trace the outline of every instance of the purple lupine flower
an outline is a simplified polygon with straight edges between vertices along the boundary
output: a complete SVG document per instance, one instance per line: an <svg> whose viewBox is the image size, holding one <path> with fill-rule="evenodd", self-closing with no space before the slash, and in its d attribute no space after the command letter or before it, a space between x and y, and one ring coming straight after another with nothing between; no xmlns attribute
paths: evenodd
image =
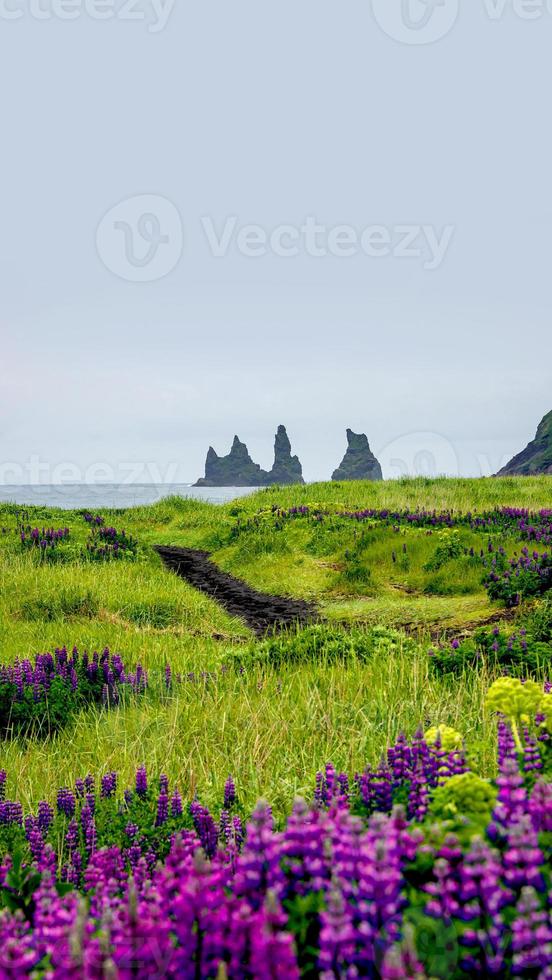
<svg viewBox="0 0 552 980"><path fill-rule="evenodd" d="M101 782L101 798L109 798L115 796L117 785L117 776L116 772L111 772L103 775Z"/></svg>
<svg viewBox="0 0 552 980"><path fill-rule="evenodd" d="M136 794L140 797L146 797L148 789L147 774L146 766L142 766L137 770L136 775L135 786Z"/></svg>
<svg viewBox="0 0 552 980"><path fill-rule="evenodd" d="M512 948L513 952L512 963L514 976L526 976L538 974L539 978L549 977L552 966L552 930L548 910L541 906L536 891L530 887L524 887L516 907L516 915L512 923Z"/></svg>
<svg viewBox="0 0 552 980"><path fill-rule="evenodd" d="M168 820L169 812L169 798L166 792L163 789L159 794L157 804L157 809L156 826L162 826Z"/></svg>
<svg viewBox="0 0 552 980"><path fill-rule="evenodd" d="M538 832L552 832L552 784L539 780L535 785L531 794L528 807L534 829Z"/></svg>
<svg viewBox="0 0 552 980"><path fill-rule="evenodd" d="M346 976L349 968L354 959L356 934L349 910L340 891L333 889L329 893L325 909L320 915L321 926L320 931L318 964L323 976L332 977Z"/></svg>
<svg viewBox="0 0 552 980"><path fill-rule="evenodd" d="M182 816L183 810L182 798L178 789L176 787L172 794L171 801L171 816L174 818L178 818Z"/></svg>
<svg viewBox="0 0 552 980"><path fill-rule="evenodd" d="M38 825L42 832L47 832L54 819L54 812L50 804L46 801L40 801L38 805Z"/></svg>
<svg viewBox="0 0 552 980"><path fill-rule="evenodd" d="M539 846L538 837L529 816L525 816L509 826L507 834L507 844L503 857L504 870L503 874L506 885L513 890L519 890L523 887L530 886L539 891L544 889L545 884L541 869L544 863L544 855Z"/></svg>
<svg viewBox="0 0 552 980"><path fill-rule="evenodd" d="M57 808L59 813L61 813L70 818L74 816L76 808L76 802L73 794L67 787L63 787L58 791L57 798Z"/></svg>
<svg viewBox="0 0 552 980"><path fill-rule="evenodd" d="M225 784L224 793L224 808L229 809L233 806L236 801L236 793L235 784L232 776L228 776Z"/></svg>

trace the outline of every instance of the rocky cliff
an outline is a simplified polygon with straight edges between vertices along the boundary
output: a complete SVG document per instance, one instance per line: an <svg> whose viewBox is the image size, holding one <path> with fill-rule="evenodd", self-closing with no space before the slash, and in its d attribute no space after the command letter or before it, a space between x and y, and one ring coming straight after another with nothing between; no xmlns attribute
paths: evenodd
<svg viewBox="0 0 552 980"><path fill-rule="evenodd" d="M512 459L497 475L502 476L552 474L552 410L542 420L537 430L535 439L521 452Z"/></svg>
<svg viewBox="0 0 552 980"><path fill-rule="evenodd" d="M275 438L274 449L274 462L271 471L267 474L268 480L267 482L273 484L300 484L304 483L302 472L302 466L297 455L291 456L291 445L284 425L279 425Z"/></svg>
<svg viewBox="0 0 552 980"><path fill-rule="evenodd" d="M333 473L332 480L336 481L349 480L382 480L383 476L380 464L370 449L366 434L356 434L351 429L347 429L347 440L348 444L346 453L340 465Z"/></svg>
<svg viewBox="0 0 552 980"><path fill-rule="evenodd" d="M205 466L205 477L198 480L195 486L259 486L264 484L266 475L259 465L254 463L250 456L246 445L240 441L236 434L229 455L219 457L213 448L209 446Z"/></svg>
<svg viewBox="0 0 552 980"><path fill-rule="evenodd" d="M209 447L205 467L205 477L198 480L194 486L264 486L278 483L283 484L303 483L302 468L298 456L291 456L291 445L284 426L280 424L276 434L274 448L274 462L270 472L265 471L251 459L246 445L235 435L230 454L219 457L213 448Z"/></svg>

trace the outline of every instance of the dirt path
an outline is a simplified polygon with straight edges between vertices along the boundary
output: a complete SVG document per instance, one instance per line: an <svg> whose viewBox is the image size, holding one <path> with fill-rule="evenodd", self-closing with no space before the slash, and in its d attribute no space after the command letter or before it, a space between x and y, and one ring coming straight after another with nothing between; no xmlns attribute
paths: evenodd
<svg viewBox="0 0 552 980"><path fill-rule="evenodd" d="M211 560L208 552L168 546L156 546L155 549L167 567L183 578L193 586L219 602L232 615L242 618L250 628L260 635L265 634L268 630L298 624L304 624L317 618L316 607L306 601L271 595L257 591L242 581L219 569Z"/></svg>

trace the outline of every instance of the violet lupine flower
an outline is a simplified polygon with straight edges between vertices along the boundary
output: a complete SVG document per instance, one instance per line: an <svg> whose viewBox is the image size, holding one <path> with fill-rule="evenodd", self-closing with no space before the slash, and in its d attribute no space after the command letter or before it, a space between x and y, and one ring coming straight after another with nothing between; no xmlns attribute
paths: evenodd
<svg viewBox="0 0 552 980"><path fill-rule="evenodd" d="M507 837L507 845L503 855L504 881L509 888L518 891L523 887L530 886L539 891L544 889L545 884L541 869L544 863L544 854L539 847L537 834L529 816L525 816L509 827Z"/></svg>
<svg viewBox="0 0 552 980"><path fill-rule="evenodd" d="M46 801L40 801L38 805L38 825L42 832L47 832L54 819L54 811L50 804Z"/></svg>
<svg viewBox="0 0 552 980"><path fill-rule="evenodd" d="M76 808L76 801L72 792L67 787L63 787L58 791L57 798L57 808L59 813L61 813L70 818L74 816Z"/></svg>
<svg viewBox="0 0 552 980"><path fill-rule="evenodd" d="M168 820L169 814L169 798L166 792L163 789L159 794L157 804L156 826L159 827L163 825Z"/></svg>
<svg viewBox="0 0 552 980"><path fill-rule="evenodd" d="M318 963L321 980L332 980L336 977L346 976L348 968L354 962L356 933L353 926L351 916L340 891L333 889L329 893L326 904L326 909L320 915L321 926L320 930Z"/></svg>
<svg viewBox="0 0 552 980"><path fill-rule="evenodd" d="M524 749L523 768L525 773L535 773L542 768L543 765L538 743L536 738L531 736L527 730L524 734Z"/></svg>
<svg viewBox="0 0 552 980"><path fill-rule="evenodd" d="M269 888L281 893L284 879L280 866L278 849L279 839L275 834L271 809L266 802L261 801L257 805L247 826L245 844L238 861L234 882L234 890L237 896L244 899L254 910L260 907Z"/></svg>
<svg viewBox="0 0 552 980"><path fill-rule="evenodd" d="M169 780L167 775L161 774L159 778L159 784L160 792L168 796L169 788Z"/></svg>
<svg viewBox="0 0 552 980"><path fill-rule="evenodd" d="M111 772L103 775L101 782L101 798L110 798L115 795L117 787L117 776L116 772Z"/></svg>
<svg viewBox="0 0 552 980"><path fill-rule="evenodd" d="M460 887L459 894L461 905L457 917L468 924L462 932L460 943L465 949L461 962L462 968L469 976L489 977L502 976L505 962L504 957L507 946L504 923L500 913L503 908L512 901L513 893L502 885L502 866L499 853L491 848L485 841L476 837L472 842L463 862L459 863L458 870Z"/></svg>
<svg viewBox="0 0 552 980"><path fill-rule="evenodd" d="M492 822L488 829L489 836L494 840L499 834L504 834L506 829L522 819L527 812L528 804L527 794L517 760L507 756L503 761L500 772L497 778L498 792L496 804L492 814Z"/></svg>
<svg viewBox="0 0 552 980"><path fill-rule="evenodd" d="M280 977L289 980L299 980L300 974L295 952L292 935L285 931L287 920L281 909L273 892L269 892L263 909L253 917L251 935L252 941L250 959L251 975L259 980L275 980Z"/></svg>
<svg viewBox="0 0 552 980"><path fill-rule="evenodd" d="M236 801L236 793L235 784L232 776L229 776L226 781L224 791L224 808L228 810L233 806Z"/></svg>
<svg viewBox="0 0 552 980"><path fill-rule="evenodd" d="M284 879L281 890L276 889L279 898L290 898L295 895L304 895L309 892L322 890L331 877L329 856L325 856L324 847L325 830L328 824L328 817L326 813L316 810L310 810L302 799L297 799L294 804L292 813L280 839L280 849Z"/></svg>
<svg viewBox="0 0 552 980"><path fill-rule="evenodd" d="M174 818L178 818L182 816L183 812L183 806L181 794L176 787L171 798L171 816Z"/></svg>
<svg viewBox="0 0 552 980"><path fill-rule="evenodd" d="M535 785L531 794L528 806L528 811L531 817L534 829L538 832L552 832L552 784L539 780Z"/></svg>
<svg viewBox="0 0 552 980"><path fill-rule="evenodd" d="M425 885L424 889L431 897L426 904L425 909L427 915L434 918L440 919L448 923L460 912L459 893L459 887L453 873L449 862L444 858L437 858L433 868L433 873L435 880Z"/></svg>
<svg viewBox="0 0 552 980"><path fill-rule="evenodd" d="M539 978L550 975L544 971L549 971L552 966L552 931L549 912L541 906L536 891L530 887L524 887L516 907L516 915L512 923L512 972L514 976L523 976L536 975L537 970Z"/></svg>
<svg viewBox="0 0 552 980"><path fill-rule="evenodd" d="M136 772L135 789L138 796L144 798L147 794L148 789L147 774L146 766L141 766Z"/></svg>
<svg viewBox="0 0 552 980"><path fill-rule="evenodd" d="M196 832L207 857L213 857L216 852L218 840L218 829L214 820L208 809L204 807L195 799L190 805L190 811Z"/></svg>

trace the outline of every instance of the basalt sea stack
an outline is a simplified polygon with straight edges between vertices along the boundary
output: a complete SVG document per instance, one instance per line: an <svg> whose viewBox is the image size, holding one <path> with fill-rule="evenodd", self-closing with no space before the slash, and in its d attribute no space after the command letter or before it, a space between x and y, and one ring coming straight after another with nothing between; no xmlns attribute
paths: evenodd
<svg viewBox="0 0 552 980"><path fill-rule="evenodd" d="M291 445L284 426L280 425L276 433L274 449L274 462L270 472L265 471L251 459L246 445L235 436L230 453L226 456L219 457L211 446L208 450L205 467L205 477L198 480L195 486L263 486L275 484L286 484L303 483L302 468L298 456L291 456Z"/></svg>
<svg viewBox="0 0 552 980"><path fill-rule="evenodd" d="M542 420L537 430L535 439L521 452L512 459L497 475L502 476L541 475L545 474L552 475L552 410Z"/></svg>
<svg viewBox="0 0 552 980"><path fill-rule="evenodd" d="M291 445L284 425L279 425L276 433L274 447L274 462L271 470L268 475L268 483L273 484L300 484L304 483L302 472L302 466L297 455L291 456Z"/></svg>
<svg viewBox="0 0 552 980"><path fill-rule="evenodd" d="M336 481L357 480L371 480L378 481L384 479L380 464L370 449L366 434L356 434L351 429L347 429L347 439L348 445L346 453L340 465L333 473L332 480Z"/></svg>

